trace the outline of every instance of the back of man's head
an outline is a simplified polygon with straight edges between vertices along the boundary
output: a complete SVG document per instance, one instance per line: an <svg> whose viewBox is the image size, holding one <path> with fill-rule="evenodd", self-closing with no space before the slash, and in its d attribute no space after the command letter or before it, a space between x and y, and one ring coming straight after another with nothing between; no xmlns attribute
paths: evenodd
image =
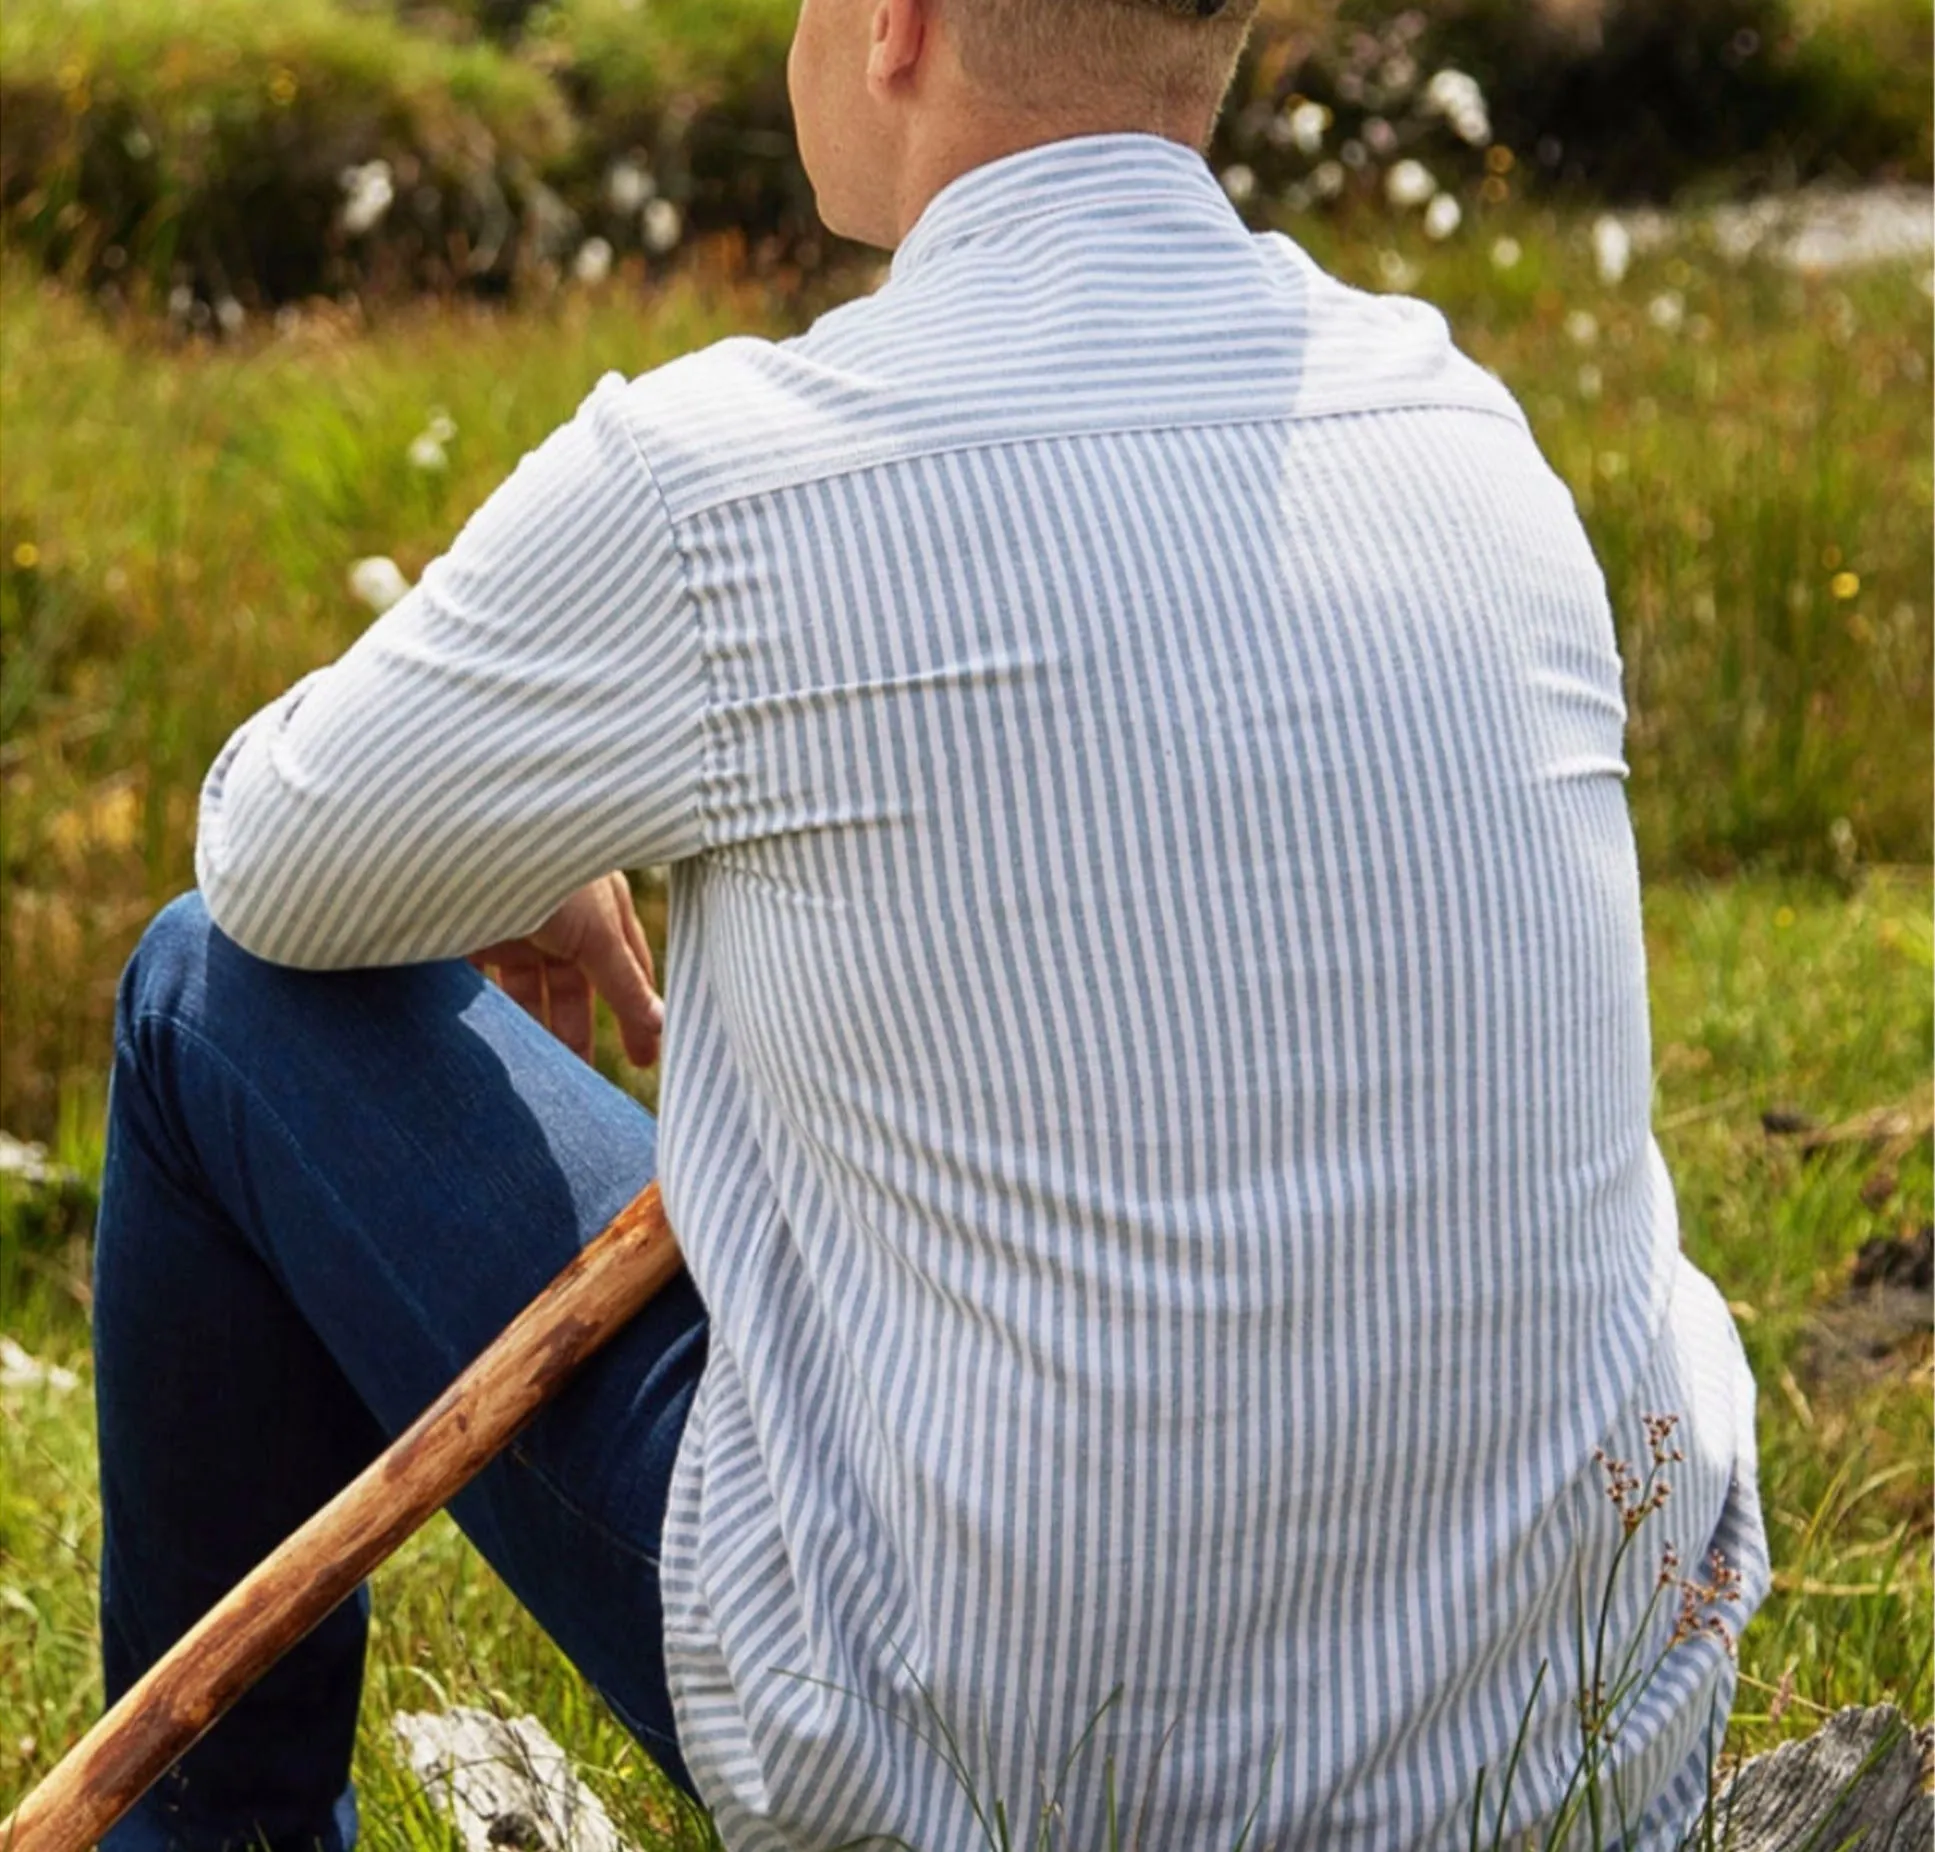
<svg viewBox="0 0 1935 1852"><path fill-rule="evenodd" d="M950 29L967 75L993 98L1020 113L1077 116L1097 109L1142 112L1162 121L1213 120L1232 75L1259 0L939 0L938 11Z"/></svg>
<svg viewBox="0 0 1935 1852"><path fill-rule="evenodd" d="M1041 142L1086 134L1139 131L1203 147L1260 0L803 0L787 65L800 151L826 223L837 232L888 248L897 243L938 188L975 166Z"/></svg>

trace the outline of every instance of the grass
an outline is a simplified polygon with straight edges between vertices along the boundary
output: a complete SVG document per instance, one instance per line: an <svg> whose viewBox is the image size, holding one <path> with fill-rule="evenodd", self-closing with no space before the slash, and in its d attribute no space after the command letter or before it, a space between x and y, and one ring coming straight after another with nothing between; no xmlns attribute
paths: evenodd
<svg viewBox="0 0 1935 1852"><path fill-rule="evenodd" d="M1802 1108L1825 1123L1903 1101L1926 1106L1931 1020L1930 880L1921 873L1872 875L1849 893L1820 882L1655 883L1646 905L1658 1047L1656 1126L1679 1189L1687 1248L1732 1298L1759 1382L1763 1488L1776 1564L1776 1592L1745 1634L1731 1751L1750 1752L1808 1731L1840 1704L1895 1701L1917 1718L1931 1711L1930 1351L1926 1336L1883 1358L1824 1365L1820 1340L1862 1241L1924 1224L1935 1212L1927 1126L1895 1162L1897 1188L1878 1208L1862 1199L1878 1157L1851 1145L1812 1160L1760 1128L1764 1108ZM41 1358L79 1371L78 1390L8 1390L0 1400L0 1742L0 1811L85 1723L98 1699L92 1634L96 1527L86 1349L84 1253L0 1254L0 1325ZM679 1844L642 1755L445 1520L439 1520L376 1578L376 1625L357 1756L371 1852L400 1852L455 1843L417 1796L387 1726L394 1712L463 1702L533 1713L568 1747L621 1826L652 1852Z"/></svg>
<svg viewBox="0 0 1935 1852"><path fill-rule="evenodd" d="M1445 307L1462 342L1514 386L1594 533L1630 664L1634 806L1648 875L1660 1137L1678 1182L1687 1248L1733 1300L1760 1384L1764 1482L1778 1590L1747 1635L1733 1747L1752 1749L1807 1729L1835 1705L1893 1698L1919 1717L1931 1710L1930 1358L1926 1336L1876 1359L1843 1337L1837 1301L1860 1243L1935 1217L1927 1120L1934 959L1929 922L1929 860L1930 317L1921 279L1903 267L1835 280L1725 262L1694 232L1641 255L1620 286L1597 281L1579 219L1478 207L1446 245L1385 221L1295 222L1321 261L1374 285L1401 278ZM81 1171L95 1169L107 1024L118 965L153 907L186 884L198 778L230 727L368 622L344 582L351 560L387 553L413 578L525 451L568 414L603 369L634 371L722 333L797 326L803 308L754 292L703 259L684 282L571 294L513 316L444 306L365 315L325 306L231 344L180 343L148 324L111 326L13 260L0 267L0 893L0 1125L49 1140ZM641 1754L441 1520L379 1578L376 1645L359 1749L370 1844L378 1852L455 1843L414 1792L386 1726L394 1711L450 1700L534 1711L573 1752L628 1833L655 1851L674 1842ZM0 1391L0 1809L79 1729L94 1705L92 1423L83 1387ZM0 1331L86 1377L85 1256L0 1203ZM1825 1124L1904 1104L1920 1130L1881 1151L1849 1140L1812 1157L1761 1130L1762 1109L1789 1106ZM441 412L456 425L441 470L411 465L410 442Z"/></svg>

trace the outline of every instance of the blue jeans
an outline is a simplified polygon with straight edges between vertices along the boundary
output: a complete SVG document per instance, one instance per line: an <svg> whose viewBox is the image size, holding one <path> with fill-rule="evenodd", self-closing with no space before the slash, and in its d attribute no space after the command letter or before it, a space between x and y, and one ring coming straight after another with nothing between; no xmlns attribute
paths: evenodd
<svg viewBox="0 0 1935 1852"><path fill-rule="evenodd" d="M656 1123L463 962L351 973L309 974L260 962L214 928L197 894L160 914L130 962L120 990L94 1303L103 1516L102 1645L111 1702L222 1593L382 1449L656 1171ZM695 1291L681 1274L451 1506L467 1535L658 1762L688 1790L666 1689L657 1554L671 1465L706 1355L706 1319ZM368 1620L362 1590L288 1655L104 1842L113 1852L253 1846L342 1852L357 1831L349 1768Z"/></svg>

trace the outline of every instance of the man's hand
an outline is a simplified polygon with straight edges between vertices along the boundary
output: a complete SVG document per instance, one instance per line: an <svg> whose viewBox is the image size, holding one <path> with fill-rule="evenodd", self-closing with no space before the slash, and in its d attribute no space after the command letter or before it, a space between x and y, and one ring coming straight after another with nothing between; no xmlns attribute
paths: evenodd
<svg viewBox="0 0 1935 1852"><path fill-rule="evenodd" d="M508 995L589 1063L594 1055L593 991L605 998L616 1016L626 1054L636 1066L650 1067L658 1058L663 1012L648 945L623 874L613 873L576 890L530 937L493 944L469 954L471 963L494 976Z"/></svg>

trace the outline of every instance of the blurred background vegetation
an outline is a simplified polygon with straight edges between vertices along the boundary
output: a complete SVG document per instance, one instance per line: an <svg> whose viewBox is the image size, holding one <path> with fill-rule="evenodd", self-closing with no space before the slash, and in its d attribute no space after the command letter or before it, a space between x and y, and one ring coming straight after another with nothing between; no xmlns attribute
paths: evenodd
<svg viewBox="0 0 1935 1852"><path fill-rule="evenodd" d="M1678 1180L1688 1248L1734 1299L1757 1374L1780 1592L1747 1639L1737 1743L1793 1732L1834 1703L1888 1696L1930 1710L1929 1054L1935 1023L1931 824L1931 0L1268 0L1210 156L1239 209L1361 287L1423 295L1519 396L1593 535L1626 657L1632 804L1648 885L1661 1139ZM826 238L793 150L783 74L796 0L6 0L0 40L0 1128L51 1147L26 1156L0 1138L0 1334L86 1381L87 1246L115 976L147 917L188 882L199 777L234 724L354 637L609 367L631 374L726 333L785 334L878 279L879 257ZM0 1357L0 1808L93 1704L91 1446L82 1395ZM363 1753L379 1846L444 1844L386 1738L388 1710L454 1692L540 1711L584 1761L626 1773L636 1751L444 1530L385 1582ZM650 1845L665 1843L650 1785L617 1810Z"/></svg>
<svg viewBox="0 0 1935 1852"><path fill-rule="evenodd" d="M794 154L782 78L793 0L425 0L194 0L10 0L0 21L0 201L11 237L90 286L152 302L182 290L209 315L255 311L320 291L464 287L498 292L556 271L589 237L660 258L687 232L737 232L765 271L810 270L830 257ZM1397 152L1434 157L1445 174L1480 174L1490 146L1513 149L1536 180L1608 198L1661 200L1690 185L1722 191L1824 178L1929 177L1929 0L1441 0L1429 9L1358 0L1317 11L1298 0L1267 0L1212 159L1244 162L1271 193L1295 189L1329 158L1293 120L1306 100L1334 117L1329 146L1360 145L1369 157L1349 178L1362 192ZM1465 73L1484 100L1482 135L1429 82L1445 69Z"/></svg>

